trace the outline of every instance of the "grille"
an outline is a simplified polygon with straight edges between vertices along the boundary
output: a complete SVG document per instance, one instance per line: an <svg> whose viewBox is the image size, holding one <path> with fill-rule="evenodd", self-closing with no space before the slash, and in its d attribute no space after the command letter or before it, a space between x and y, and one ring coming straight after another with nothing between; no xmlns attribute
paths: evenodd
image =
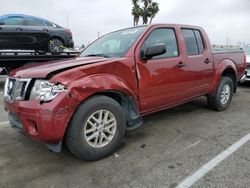
<svg viewBox="0 0 250 188"><path fill-rule="evenodd" d="M4 93L4 97L11 101L16 100L25 100L26 92L27 94L27 89L30 83L31 79L23 79L11 78L7 78L5 84Z"/></svg>

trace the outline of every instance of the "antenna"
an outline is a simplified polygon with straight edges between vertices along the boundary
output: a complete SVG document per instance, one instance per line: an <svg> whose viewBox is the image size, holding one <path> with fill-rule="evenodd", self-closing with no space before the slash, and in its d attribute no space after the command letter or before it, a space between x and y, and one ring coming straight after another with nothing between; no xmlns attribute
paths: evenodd
<svg viewBox="0 0 250 188"><path fill-rule="evenodd" d="M69 30L69 16L67 14L67 27Z"/></svg>

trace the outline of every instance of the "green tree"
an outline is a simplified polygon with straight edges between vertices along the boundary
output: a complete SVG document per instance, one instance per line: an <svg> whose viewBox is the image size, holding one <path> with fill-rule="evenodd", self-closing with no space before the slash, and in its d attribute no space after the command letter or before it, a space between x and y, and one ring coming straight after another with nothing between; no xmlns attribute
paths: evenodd
<svg viewBox="0 0 250 188"><path fill-rule="evenodd" d="M157 2L153 2L149 5L148 9L150 16L150 23L152 23L152 21L155 17L157 13L158 13L160 9L159 8L159 4Z"/></svg>
<svg viewBox="0 0 250 188"><path fill-rule="evenodd" d="M139 22L141 16L142 18L143 24L148 24L148 18L150 18L150 24L154 18L159 11L159 4L156 2L151 1L153 0L132 0L133 7L131 13L133 16L134 27L135 26L137 26ZM143 6L141 8L140 4L140 2Z"/></svg>
<svg viewBox="0 0 250 188"><path fill-rule="evenodd" d="M132 9L133 20L134 26L137 26L139 24L140 16L141 16L143 11L142 11L141 7L137 4L134 4L133 8Z"/></svg>
<svg viewBox="0 0 250 188"><path fill-rule="evenodd" d="M141 0L144 5L142 9L143 10L142 14L143 24L147 24L148 22L148 17L150 17L149 7L152 2L152 0Z"/></svg>

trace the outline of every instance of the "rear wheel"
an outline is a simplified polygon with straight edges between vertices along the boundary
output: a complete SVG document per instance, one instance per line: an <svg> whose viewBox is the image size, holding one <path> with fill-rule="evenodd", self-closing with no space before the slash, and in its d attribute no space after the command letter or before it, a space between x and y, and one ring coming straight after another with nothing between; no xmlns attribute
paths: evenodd
<svg viewBox="0 0 250 188"><path fill-rule="evenodd" d="M119 103L112 99L108 97L104 96L97 96L91 98L79 106L72 119L66 134L66 144L69 149L73 154L81 159L90 160L98 160L103 158L111 154L117 150L121 144L125 133L126 127L126 123L124 114L122 109Z"/></svg>
<svg viewBox="0 0 250 188"><path fill-rule="evenodd" d="M222 111L227 109L231 102L233 94L234 89L234 85L232 79L228 77L222 77L218 86L216 92L213 97L208 97L208 103L209 107L215 110Z"/></svg>
<svg viewBox="0 0 250 188"><path fill-rule="evenodd" d="M53 38L49 40L48 47L48 51L52 54L59 54L63 52L64 48L64 44L62 40L58 38Z"/></svg>

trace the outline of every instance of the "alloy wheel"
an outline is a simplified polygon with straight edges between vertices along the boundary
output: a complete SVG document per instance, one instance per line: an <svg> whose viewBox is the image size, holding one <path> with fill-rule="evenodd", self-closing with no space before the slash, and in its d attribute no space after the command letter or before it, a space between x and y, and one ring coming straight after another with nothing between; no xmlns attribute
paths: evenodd
<svg viewBox="0 0 250 188"><path fill-rule="evenodd" d="M230 98L231 93L230 88L230 87L227 83L225 86L224 84L222 91L221 90L221 95L220 100L223 105L227 104Z"/></svg>
<svg viewBox="0 0 250 188"><path fill-rule="evenodd" d="M86 122L84 126L84 130L83 135L84 133L84 138L88 145L95 148L102 148L108 145L114 137L115 134L117 129L117 122L115 117L112 112L111 112L107 110L98 110L90 115Z"/></svg>

